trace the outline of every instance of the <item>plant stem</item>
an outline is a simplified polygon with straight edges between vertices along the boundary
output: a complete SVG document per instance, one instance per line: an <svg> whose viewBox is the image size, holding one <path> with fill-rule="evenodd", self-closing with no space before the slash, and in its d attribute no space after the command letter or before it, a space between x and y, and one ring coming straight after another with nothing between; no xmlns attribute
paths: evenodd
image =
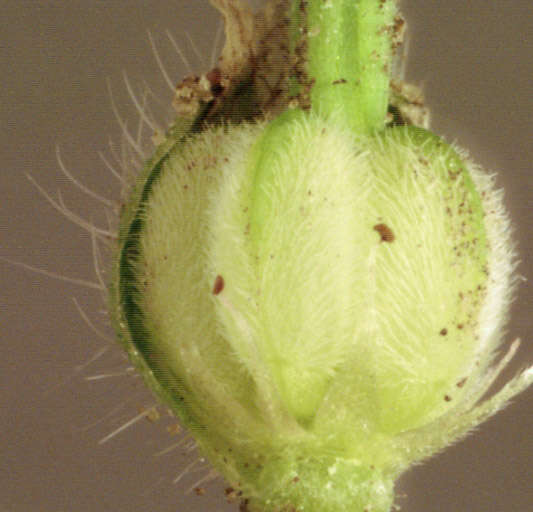
<svg viewBox="0 0 533 512"><path fill-rule="evenodd" d="M389 97L390 79L390 65L394 32L393 22L397 12L395 0L310 0L306 7L305 26L301 28L307 39L307 76L313 83L311 91L311 110L325 116L336 115L353 130L359 133L371 133L384 127ZM301 0L295 0L295 4L302 6Z"/></svg>

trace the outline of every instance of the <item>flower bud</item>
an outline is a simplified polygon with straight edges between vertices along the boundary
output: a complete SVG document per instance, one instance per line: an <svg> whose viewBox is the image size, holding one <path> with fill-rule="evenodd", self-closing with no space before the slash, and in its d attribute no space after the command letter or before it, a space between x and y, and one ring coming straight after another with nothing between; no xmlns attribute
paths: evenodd
<svg viewBox="0 0 533 512"><path fill-rule="evenodd" d="M366 132L344 121L341 114L295 108L276 117L208 127L196 133L176 125L146 167L123 217L113 305L121 338L148 383L190 429L202 451L235 489L241 490L250 510L331 512L342 510L385 512L392 506L394 481L411 464L438 451L488 416L533 379L529 369L484 403L476 405L516 349L516 344L498 366L493 366L509 304L515 263L507 215L491 178L463 154L424 129L404 126Z"/></svg>

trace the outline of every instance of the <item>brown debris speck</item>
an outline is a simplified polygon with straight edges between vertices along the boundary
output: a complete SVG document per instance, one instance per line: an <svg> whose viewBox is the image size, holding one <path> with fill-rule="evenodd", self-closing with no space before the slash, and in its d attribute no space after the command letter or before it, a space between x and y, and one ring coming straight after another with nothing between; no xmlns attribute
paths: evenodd
<svg viewBox="0 0 533 512"><path fill-rule="evenodd" d="M219 275L217 275L214 283L212 293L215 295L217 295L223 291L225 283L223 277Z"/></svg>
<svg viewBox="0 0 533 512"><path fill-rule="evenodd" d="M383 223L373 225L373 229L379 233L381 237L381 242L386 242L390 243L394 241L395 240L395 236L393 232L390 227Z"/></svg>
<svg viewBox="0 0 533 512"><path fill-rule="evenodd" d="M456 385L458 388L462 388L465 384L468 378L469 377L464 377L456 383Z"/></svg>
<svg viewBox="0 0 533 512"><path fill-rule="evenodd" d="M210 84L210 89L213 96L219 96L223 92L224 88L221 82L223 77L221 72L219 68L215 67L205 75Z"/></svg>
<svg viewBox="0 0 533 512"><path fill-rule="evenodd" d="M227 502L230 503L235 503L235 500L236 502L238 496L236 490L231 487L229 487L225 489L224 493L226 497Z"/></svg>
<svg viewBox="0 0 533 512"><path fill-rule="evenodd" d="M448 332L446 328L444 328L438 333L442 336L446 336Z"/></svg>

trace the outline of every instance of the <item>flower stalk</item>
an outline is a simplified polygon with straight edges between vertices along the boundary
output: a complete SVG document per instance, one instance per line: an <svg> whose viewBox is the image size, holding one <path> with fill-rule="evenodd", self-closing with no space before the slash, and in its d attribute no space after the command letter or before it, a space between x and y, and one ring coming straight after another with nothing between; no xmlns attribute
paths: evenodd
<svg viewBox="0 0 533 512"><path fill-rule="evenodd" d="M383 129L389 101L390 87L390 71L395 33L394 19L397 14L395 2L381 2L373 0L351 0L335 1L326 2L310 2L308 7L305 32L307 36L308 52L308 74L313 83L311 91L311 110L319 115L326 116L336 115L341 120L354 132L367 134Z"/></svg>

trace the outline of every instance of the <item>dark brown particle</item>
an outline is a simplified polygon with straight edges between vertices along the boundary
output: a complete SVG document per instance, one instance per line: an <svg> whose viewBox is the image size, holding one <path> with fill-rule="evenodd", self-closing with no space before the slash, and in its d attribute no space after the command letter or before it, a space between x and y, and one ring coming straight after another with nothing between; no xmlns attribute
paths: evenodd
<svg viewBox="0 0 533 512"><path fill-rule="evenodd" d="M238 491L231 487L227 487L224 492L228 503L235 503L242 495L242 491L238 490Z"/></svg>
<svg viewBox="0 0 533 512"><path fill-rule="evenodd" d="M219 275L217 275L214 283L212 293L215 295L217 295L223 291L225 283L223 277Z"/></svg>
<svg viewBox="0 0 533 512"><path fill-rule="evenodd" d="M467 377L465 377L461 379L461 380L456 383L456 385L458 388L462 388L465 384L467 380Z"/></svg>
<svg viewBox="0 0 533 512"><path fill-rule="evenodd" d="M445 328L441 329L441 330L439 334L442 336L443 336L447 335L447 331L448 332L446 328Z"/></svg>
<svg viewBox="0 0 533 512"><path fill-rule="evenodd" d="M381 241L390 243L394 241L395 239L394 233L392 231L390 227L383 223L373 225L373 229L379 233L381 237Z"/></svg>

